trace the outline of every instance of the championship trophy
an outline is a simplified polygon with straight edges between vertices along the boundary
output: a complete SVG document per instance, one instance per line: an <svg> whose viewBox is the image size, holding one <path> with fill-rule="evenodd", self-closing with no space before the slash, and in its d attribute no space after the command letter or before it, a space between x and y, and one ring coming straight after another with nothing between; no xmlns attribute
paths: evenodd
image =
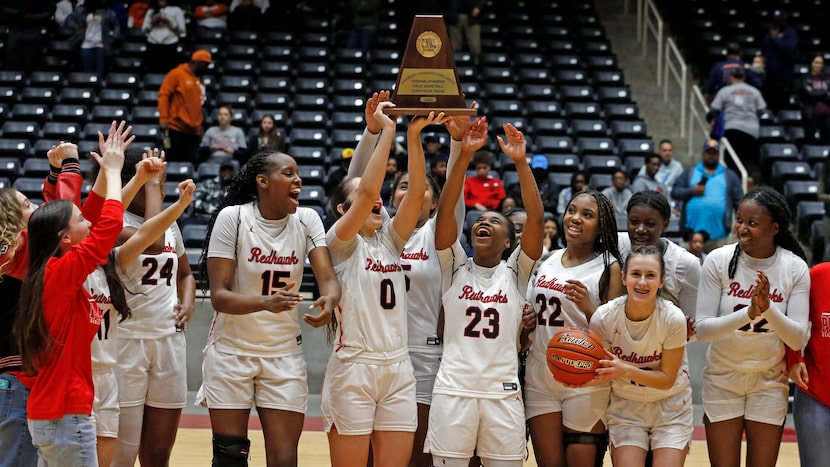
<svg viewBox="0 0 830 467"><path fill-rule="evenodd" d="M433 111L437 114L442 111L445 115L476 115L478 111L467 107L457 73L453 54L443 17L439 15L416 15L411 30L394 90L390 100L396 107L385 109L385 113L392 115L402 115L425 116Z"/></svg>

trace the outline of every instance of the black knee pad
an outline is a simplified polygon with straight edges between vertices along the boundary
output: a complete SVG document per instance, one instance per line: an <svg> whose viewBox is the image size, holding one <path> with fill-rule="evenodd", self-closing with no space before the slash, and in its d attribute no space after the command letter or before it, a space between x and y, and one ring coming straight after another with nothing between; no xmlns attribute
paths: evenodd
<svg viewBox="0 0 830 467"><path fill-rule="evenodd" d="M213 456L212 467L248 467L248 457L250 445L250 440L244 437L217 434L213 436Z"/></svg>
<svg viewBox="0 0 830 467"><path fill-rule="evenodd" d="M585 444L594 445L596 449L595 464L596 467L602 467L605 454L608 444L608 438L607 433L598 434L590 433L565 433L563 437L563 441L565 449L571 444Z"/></svg>

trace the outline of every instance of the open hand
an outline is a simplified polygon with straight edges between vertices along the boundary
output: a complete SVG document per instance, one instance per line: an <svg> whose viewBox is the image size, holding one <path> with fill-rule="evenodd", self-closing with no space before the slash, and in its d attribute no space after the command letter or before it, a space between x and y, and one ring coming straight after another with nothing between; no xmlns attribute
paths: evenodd
<svg viewBox="0 0 830 467"><path fill-rule="evenodd" d="M382 130L382 122L377 120L374 115L380 102L385 102L389 101L390 91L380 91L375 93L366 101L365 110L365 118L367 127L370 133L376 134Z"/></svg>
<svg viewBox="0 0 830 467"><path fill-rule="evenodd" d="M507 142L499 135L497 139L503 152L516 162L526 159L526 147L525 138L522 132L517 129L511 124L505 123L503 126Z"/></svg>

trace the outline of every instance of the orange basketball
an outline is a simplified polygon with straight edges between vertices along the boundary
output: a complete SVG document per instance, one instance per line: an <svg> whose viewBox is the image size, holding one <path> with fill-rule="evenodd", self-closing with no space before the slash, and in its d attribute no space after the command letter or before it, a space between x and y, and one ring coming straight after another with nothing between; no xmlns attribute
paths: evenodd
<svg viewBox="0 0 830 467"><path fill-rule="evenodd" d="M563 329L555 334L549 342L546 354L548 366L553 375L555 380L565 384L579 385L590 381L594 376L599 365L599 361L606 357L604 350L601 345L598 336L587 328L572 326Z"/></svg>

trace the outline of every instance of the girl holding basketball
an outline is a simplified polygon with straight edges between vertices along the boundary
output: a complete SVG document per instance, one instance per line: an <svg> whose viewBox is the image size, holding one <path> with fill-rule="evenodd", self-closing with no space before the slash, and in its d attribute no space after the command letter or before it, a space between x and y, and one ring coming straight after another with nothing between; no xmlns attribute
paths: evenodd
<svg viewBox="0 0 830 467"><path fill-rule="evenodd" d="M381 135L362 177L345 179L334 191L330 199L332 212L337 220L326 236L335 270L343 288L341 304L335 315L338 327L334 350L326 368L322 394L322 412L334 466L367 465L370 439L375 465L404 466L409 462L417 419L415 396L415 380L407 349L406 313L407 307L406 282L400 256L417 224L426 190L426 165L422 153L413 147L420 142L420 131L427 125L445 122L443 114L414 118L409 125L409 186L394 218L384 221L380 193L390 148L394 139L396 122L382 111L393 106L389 101L378 103L373 117L381 123Z"/></svg>
<svg viewBox="0 0 830 467"><path fill-rule="evenodd" d="M32 214L29 220L28 244L29 266L22 283L15 331L21 352L23 370L28 374L22 380L30 389L27 405L28 425L41 465L66 465L81 466L96 465L95 436L91 414L94 392L92 379L91 342L100 327L102 313L82 284L99 264L104 263L120 232L124 207L121 201L120 172L124 162L125 139L111 133L102 150L103 156L92 154L101 167L99 178L103 179L102 198L98 220L93 226L84 218L81 209L68 200L59 200L47 203Z"/></svg>
<svg viewBox="0 0 830 467"><path fill-rule="evenodd" d="M527 295L537 314L537 323L527 363L525 395L526 399L526 414L537 462L541 466L576 466L593 467L604 455L607 443L605 413L608 404L610 388L607 384L578 388L566 387L554 379L546 363L547 344L556 332L567 326L587 326L598 306L623 294L619 253L617 247L616 217L613 203L606 197L593 189L577 193L566 206L563 227L567 248L555 251L538 269Z"/></svg>
<svg viewBox="0 0 830 467"><path fill-rule="evenodd" d="M656 246L663 254L665 269L673 272L664 277L666 282L661 289L661 298L667 299L686 313L692 315L696 312L698 288L700 278L700 262L696 257L675 243L662 237L668 227L671 216L671 208L665 196L659 192L648 190L635 193L630 199L627 205L627 234L619 233L619 247L621 258L625 261L630 251L642 246Z"/></svg>
<svg viewBox="0 0 830 467"><path fill-rule="evenodd" d="M607 359L601 361L594 382L611 382L611 400L607 411L612 460L615 466L645 466L647 452L652 449L654 465L668 466L683 466L692 437L693 423L692 394L685 352L686 336L686 318L682 311L669 301L658 297L658 292L665 282L665 264L662 250L656 245L636 247L629 255L623 270L623 282L628 293L599 307L590 322L590 329L596 333L606 351Z"/></svg>
<svg viewBox="0 0 830 467"><path fill-rule="evenodd" d="M466 467L475 450L485 466L521 466L525 453L524 410L518 377L519 361L517 353L525 345L535 316L525 300L526 288L536 260L541 255L543 207L533 175L525 157L526 149L523 134L510 124L504 124L505 139L498 137L502 151L515 162L527 217L520 248L515 249L515 234L512 224L504 215L491 211L483 212L470 230L474 256L469 259L460 243L453 212L463 188L464 171L450 172L439 202L435 239L442 270L444 317L443 337L444 351L435 383L426 444L433 457L433 466ZM473 153L485 145L487 138L487 124L485 118L478 118L465 133L458 163L462 166L468 165Z"/></svg>
<svg viewBox="0 0 830 467"><path fill-rule="evenodd" d="M442 348L437 331L439 314L441 307L441 277L434 272L440 269L435 243L435 214L441 189L428 173L426 191L416 226L401 255L401 262L407 281L407 327L409 352L416 378L416 399L418 410L418 424L409 465L413 467L432 467L432 457L423 451L434 382L439 366ZM378 103L388 100L388 90L373 95L367 102L365 112L367 127L356 149L349 167L349 177L361 176L371 156L371 150L375 145L380 134L381 124L373 115ZM445 125L451 136L451 144L448 171L454 170L461 147L461 141L470 121L465 115L447 118ZM397 210L409 189L409 172L401 172L395 180L389 205ZM455 217L458 231L462 230L465 208L463 201L460 197L456 205ZM422 146L414 145L409 151L422 151ZM386 209L381 213L386 217Z"/></svg>
<svg viewBox="0 0 830 467"><path fill-rule="evenodd" d="M221 205L209 223L209 242L203 251L211 293L211 301L216 313L204 352L203 383L196 400L209 408L213 438L213 464L225 466L246 466L249 446L248 423L251 407L255 405L262 424L268 465L296 465L298 445L307 404L307 375L296 305L302 300L298 290L306 258L310 261L321 295L310 307L319 311L318 315L304 315L303 320L315 328L327 324L340 299L340 290L326 246L322 221L314 210L297 206L302 183L295 160L286 153L267 151L254 155L230 185Z"/></svg>
<svg viewBox="0 0 830 467"><path fill-rule="evenodd" d="M810 277L803 250L790 230L791 214L784 197L770 188L760 187L746 194L737 207L735 226L738 243L713 250L704 262L698 297L697 320L697 336L701 342L711 342L703 375L704 420L710 461L713 466L736 466L740 464L741 440L745 432L747 442L747 466L775 466L788 407L788 390L784 348L800 349L807 343Z"/></svg>

